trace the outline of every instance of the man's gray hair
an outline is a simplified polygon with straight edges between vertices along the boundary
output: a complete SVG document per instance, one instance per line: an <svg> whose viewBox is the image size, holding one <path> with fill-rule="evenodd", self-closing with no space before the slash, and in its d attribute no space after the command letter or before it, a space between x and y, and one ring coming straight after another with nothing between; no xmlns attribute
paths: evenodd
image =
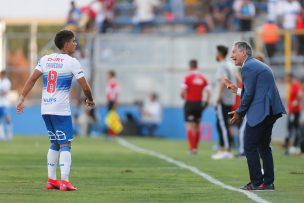
<svg viewBox="0 0 304 203"><path fill-rule="evenodd" d="M252 53L252 48L249 43L248 43L244 41L240 41L236 42L232 45L234 46L240 51L245 51L248 56L250 56L254 53Z"/></svg>

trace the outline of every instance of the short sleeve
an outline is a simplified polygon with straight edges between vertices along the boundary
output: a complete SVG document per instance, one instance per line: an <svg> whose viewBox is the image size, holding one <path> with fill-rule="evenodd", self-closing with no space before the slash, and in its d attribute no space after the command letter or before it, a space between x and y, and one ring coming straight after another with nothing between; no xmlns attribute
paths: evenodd
<svg viewBox="0 0 304 203"><path fill-rule="evenodd" d="M79 79L85 76L84 72L80 63L77 59L74 59L72 68L72 72L76 79Z"/></svg>
<svg viewBox="0 0 304 203"><path fill-rule="evenodd" d="M43 72L42 67L43 69L42 64L44 57L40 58L40 59L37 64L35 68L35 69L41 71L39 72Z"/></svg>
<svg viewBox="0 0 304 203"><path fill-rule="evenodd" d="M188 77L185 77L182 84L181 85L181 89L187 89L188 85L187 82L188 84Z"/></svg>

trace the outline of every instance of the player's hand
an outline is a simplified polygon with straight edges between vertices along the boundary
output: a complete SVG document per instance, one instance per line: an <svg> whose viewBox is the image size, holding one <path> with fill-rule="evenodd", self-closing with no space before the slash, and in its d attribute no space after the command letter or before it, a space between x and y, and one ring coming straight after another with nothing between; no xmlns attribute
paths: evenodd
<svg viewBox="0 0 304 203"><path fill-rule="evenodd" d="M233 112L230 112L227 114L233 117L230 119L230 123L233 124L240 124L242 119L240 115L235 111L231 111Z"/></svg>
<svg viewBox="0 0 304 203"><path fill-rule="evenodd" d="M21 113L24 112L25 105L24 104L24 97L22 96L20 96L17 103L16 108L17 113Z"/></svg>
<svg viewBox="0 0 304 203"><path fill-rule="evenodd" d="M94 108L95 106L95 105L94 101L89 101L91 100L86 99L86 105L91 108Z"/></svg>
<svg viewBox="0 0 304 203"><path fill-rule="evenodd" d="M237 92L238 87L234 84L227 78L224 78L223 81L227 89L231 91L232 93L236 94Z"/></svg>

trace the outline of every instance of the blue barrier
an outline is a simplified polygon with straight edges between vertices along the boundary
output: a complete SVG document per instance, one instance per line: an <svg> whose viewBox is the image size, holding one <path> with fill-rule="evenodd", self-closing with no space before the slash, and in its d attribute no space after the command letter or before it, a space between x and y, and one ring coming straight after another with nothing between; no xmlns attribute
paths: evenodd
<svg viewBox="0 0 304 203"><path fill-rule="evenodd" d="M27 106L23 114L17 114L14 107L9 108L9 112L12 118L14 129L15 134L22 135L46 135L46 128L42 118L40 114L40 105L34 105L30 106ZM183 110L182 108L170 107L165 107L162 111L163 118L161 124L157 130L156 133L159 137L164 138L181 139L185 139L185 128ZM205 111L202 116L202 122L210 124L213 139L217 140L216 119L215 113L213 108L209 107ZM140 121L140 114L138 108L135 106L119 106L118 113L123 121L127 120L126 119L126 114L128 113L132 114L136 121ZM99 106L96 111L99 122L101 128L105 128L104 119L106 115L106 108L103 106ZM72 112L73 112L76 107L72 107Z"/></svg>

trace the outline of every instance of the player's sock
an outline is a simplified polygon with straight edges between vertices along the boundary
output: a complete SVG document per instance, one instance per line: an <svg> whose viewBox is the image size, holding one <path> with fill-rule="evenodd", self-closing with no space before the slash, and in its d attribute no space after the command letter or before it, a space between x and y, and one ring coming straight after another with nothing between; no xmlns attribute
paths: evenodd
<svg viewBox="0 0 304 203"><path fill-rule="evenodd" d="M196 131L198 132L195 132L195 144L194 148L197 149L198 149L198 145L200 140L200 131Z"/></svg>
<svg viewBox="0 0 304 203"><path fill-rule="evenodd" d="M187 132L187 137L190 150L193 150L194 148L194 137L192 132L193 131L188 129Z"/></svg>
<svg viewBox="0 0 304 203"><path fill-rule="evenodd" d="M71 147L67 146L62 146L64 147L60 147L60 158L59 163L60 161L61 176L61 180L69 181L69 177L71 162L71 152L70 154Z"/></svg>
<svg viewBox="0 0 304 203"><path fill-rule="evenodd" d="M3 124L0 124L0 140L6 140L5 131L4 133L4 128Z"/></svg>
<svg viewBox="0 0 304 203"><path fill-rule="evenodd" d="M56 169L58 160L59 150L59 146L52 144L49 149L48 152L47 156L48 168L48 178L55 180L57 179L56 176Z"/></svg>
<svg viewBox="0 0 304 203"><path fill-rule="evenodd" d="M10 124L7 124L6 129L7 127L6 131L7 129L7 136L8 140L12 140L13 138L13 126L10 122Z"/></svg>
<svg viewBox="0 0 304 203"><path fill-rule="evenodd" d="M111 138L115 138L116 137L116 133L111 129L109 128L108 132Z"/></svg>

